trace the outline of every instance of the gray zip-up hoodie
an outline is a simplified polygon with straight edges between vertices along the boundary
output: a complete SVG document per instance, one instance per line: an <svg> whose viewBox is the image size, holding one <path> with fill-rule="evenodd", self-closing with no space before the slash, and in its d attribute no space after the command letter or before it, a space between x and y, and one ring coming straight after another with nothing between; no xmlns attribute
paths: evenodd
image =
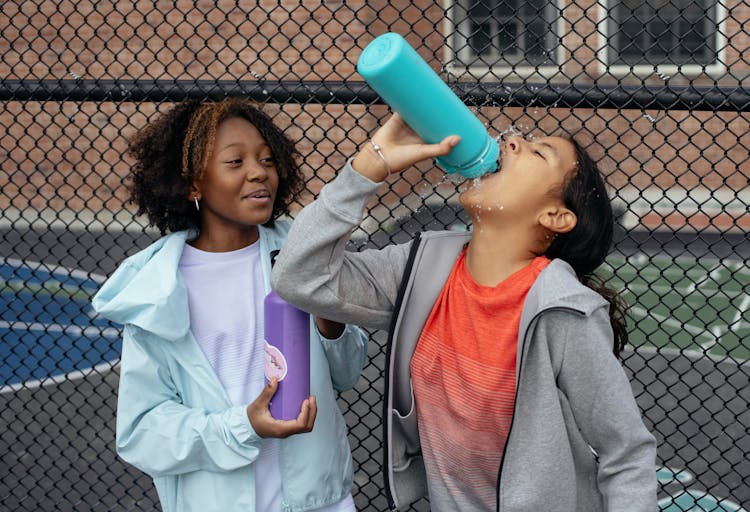
<svg viewBox="0 0 750 512"><path fill-rule="evenodd" d="M501 466L498 470L497 511L531 511L588 512L605 511L650 512L657 511L654 437L645 428L625 373L612 352L612 335L606 300L579 282L570 266L561 260L554 260L537 278L526 299L519 328L515 411ZM406 244L389 246L381 250L344 251L350 234L361 221L367 202L379 186L347 166L336 179L323 188L319 198L299 213L272 274L272 285L283 298L317 315L372 328L389 329L384 413L384 479L391 509L404 508L428 493L420 448L409 366L419 335L461 249L469 240L469 233L427 232ZM431 510L438 512L459 510L443 493L430 493Z"/></svg>

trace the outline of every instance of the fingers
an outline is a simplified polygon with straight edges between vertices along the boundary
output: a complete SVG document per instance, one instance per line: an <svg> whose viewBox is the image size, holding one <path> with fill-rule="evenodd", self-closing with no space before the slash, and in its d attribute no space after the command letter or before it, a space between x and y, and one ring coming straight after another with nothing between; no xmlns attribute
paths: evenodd
<svg viewBox="0 0 750 512"><path fill-rule="evenodd" d="M373 135L372 140L377 139L378 144L386 154L386 158L392 158L395 164L390 167L396 170L410 166L420 161L446 155L462 140L458 135L447 136L437 143L428 144L408 126L398 113L394 113L388 121Z"/></svg>
<svg viewBox="0 0 750 512"><path fill-rule="evenodd" d="M455 135L451 135L443 139L440 143L429 145L425 145L424 149L427 155L425 158L432 158L447 155L461 140L459 136Z"/></svg>
<svg viewBox="0 0 750 512"><path fill-rule="evenodd" d="M273 419L273 424L272 433L268 437L286 438L292 435L311 432L313 429L317 413L317 405L315 397L311 396L302 403L300 413L296 419L288 421Z"/></svg>
<svg viewBox="0 0 750 512"><path fill-rule="evenodd" d="M276 392L278 387L278 377L273 377L269 382L263 389L261 393L258 398L268 406L273 396Z"/></svg>
<svg viewBox="0 0 750 512"><path fill-rule="evenodd" d="M297 419L297 421L305 426L306 432L311 432L313 428L317 413L317 404L315 396L312 396L303 402L300 414Z"/></svg>
<svg viewBox="0 0 750 512"><path fill-rule="evenodd" d="M298 418L291 420L280 420L273 417L269 409L269 404L278 386L278 382L275 377L263 390L256 400L248 406L247 411L248 418L254 430L262 438L286 438L292 435L312 432L317 414L317 404L315 396L311 396L302 403Z"/></svg>
<svg viewBox="0 0 750 512"><path fill-rule="evenodd" d="M382 150L393 166L394 170L403 170L422 161L430 160L440 156L447 155L460 141L460 136L453 135L445 138L437 144L425 144L420 138L418 143L404 144L394 144L383 148Z"/></svg>
<svg viewBox="0 0 750 512"><path fill-rule="evenodd" d="M275 376L263 389L258 397L247 407L246 412L248 419L256 433L262 437L269 437L272 433L272 427L271 422L274 420L270 413L269 406L271 400L278 386L278 381Z"/></svg>

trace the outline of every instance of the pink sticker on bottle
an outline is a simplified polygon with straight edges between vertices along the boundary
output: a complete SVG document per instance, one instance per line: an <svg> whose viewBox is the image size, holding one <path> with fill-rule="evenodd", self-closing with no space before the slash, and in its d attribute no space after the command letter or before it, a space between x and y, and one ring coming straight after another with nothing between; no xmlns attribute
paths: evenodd
<svg viewBox="0 0 750 512"><path fill-rule="evenodd" d="M266 378L270 381L273 377L277 377L279 382L283 380L287 374L287 362L283 354L279 349L265 341L264 346L265 357L264 360L264 370Z"/></svg>

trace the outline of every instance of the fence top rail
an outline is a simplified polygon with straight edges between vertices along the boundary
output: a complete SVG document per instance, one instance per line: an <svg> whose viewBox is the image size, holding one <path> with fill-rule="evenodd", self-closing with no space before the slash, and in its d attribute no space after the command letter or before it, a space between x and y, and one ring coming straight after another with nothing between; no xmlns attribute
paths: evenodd
<svg viewBox="0 0 750 512"><path fill-rule="evenodd" d="M228 96L246 96L258 101L348 104L381 104L383 100L363 81L261 81L215 80L162 80L158 79L114 80L85 79L49 80L15 80L1 79L0 84L0 101L126 101L141 102L180 101L188 99L218 99ZM493 82L489 83L455 83L449 84L462 99L472 106L551 106L558 107L750 112L750 91L741 87L658 86L550 84L519 83L514 84Z"/></svg>

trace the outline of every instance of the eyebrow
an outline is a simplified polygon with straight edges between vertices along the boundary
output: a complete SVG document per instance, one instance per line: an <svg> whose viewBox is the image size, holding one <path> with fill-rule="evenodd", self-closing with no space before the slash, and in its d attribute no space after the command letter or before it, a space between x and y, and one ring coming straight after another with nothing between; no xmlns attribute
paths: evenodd
<svg viewBox="0 0 750 512"><path fill-rule="evenodd" d="M225 145L218 149L221 151L231 148L235 146L238 146L243 145L239 142L234 142Z"/></svg>
<svg viewBox="0 0 750 512"><path fill-rule="evenodd" d="M218 149L220 150L218 151L222 151L238 146L242 147L244 144L244 142L233 142L228 144L227 144ZM270 146L266 143L262 143L259 147L260 151L266 148L270 149Z"/></svg>

